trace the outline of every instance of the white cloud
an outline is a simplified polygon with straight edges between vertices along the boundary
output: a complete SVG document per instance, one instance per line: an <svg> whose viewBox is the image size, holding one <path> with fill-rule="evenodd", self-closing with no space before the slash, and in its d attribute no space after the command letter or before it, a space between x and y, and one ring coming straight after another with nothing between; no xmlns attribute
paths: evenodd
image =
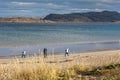
<svg viewBox="0 0 120 80"><path fill-rule="evenodd" d="M59 5L51 3L47 3L46 6L56 8L63 8L68 7L64 5L60 5L59 3Z"/></svg>
<svg viewBox="0 0 120 80"><path fill-rule="evenodd" d="M85 9L73 8L69 8L69 10L74 11L89 11L90 9L85 8Z"/></svg>
<svg viewBox="0 0 120 80"><path fill-rule="evenodd" d="M101 2L120 2L120 0L101 0Z"/></svg>
<svg viewBox="0 0 120 80"><path fill-rule="evenodd" d="M72 12L86 12L91 11L95 11L100 12L98 11L103 11L104 9L95 8L95 9L83 8L84 9L74 8L69 8L68 10Z"/></svg>
<svg viewBox="0 0 120 80"><path fill-rule="evenodd" d="M103 7L104 8L111 7L111 5L102 3L96 3L96 7Z"/></svg>
<svg viewBox="0 0 120 80"><path fill-rule="evenodd" d="M32 12L29 10L20 10L18 11L25 12Z"/></svg>
<svg viewBox="0 0 120 80"><path fill-rule="evenodd" d="M14 5L25 6L37 4L34 2L12 2L10 3Z"/></svg>
<svg viewBox="0 0 120 80"><path fill-rule="evenodd" d="M82 1L89 2L100 2L109 3L113 3L111 2L115 3L119 3L120 1L120 0L70 0L73 1L77 1L84 2Z"/></svg>

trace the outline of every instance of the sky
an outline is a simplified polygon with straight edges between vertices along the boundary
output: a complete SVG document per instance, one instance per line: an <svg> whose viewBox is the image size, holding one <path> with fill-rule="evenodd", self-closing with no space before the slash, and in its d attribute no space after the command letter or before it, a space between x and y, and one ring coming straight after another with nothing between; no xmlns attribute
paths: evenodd
<svg viewBox="0 0 120 80"><path fill-rule="evenodd" d="M107 10L108 11L116 11L120 12L120 0L0 0L0 16L4 16L8 17L9 16L39 16L43 17L51 13L57 13L62 14L73 13L84 12L88 12L93 11L98 12Z"/></svg>

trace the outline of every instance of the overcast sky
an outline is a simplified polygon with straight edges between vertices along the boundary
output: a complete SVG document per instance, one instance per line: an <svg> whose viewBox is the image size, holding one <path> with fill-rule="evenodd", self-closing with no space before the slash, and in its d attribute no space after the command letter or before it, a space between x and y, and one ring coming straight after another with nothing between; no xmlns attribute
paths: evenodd
<svg viewBox="0 0 120 80"><path fill-rule="evenodd" d="M41 16L43 17L51 13L63 13L61 14L68 13L81 12L98 11L102 11L106 10L113 11L118 11L119 13L120 9L120 0L0 0L0 16Z"/></svg>

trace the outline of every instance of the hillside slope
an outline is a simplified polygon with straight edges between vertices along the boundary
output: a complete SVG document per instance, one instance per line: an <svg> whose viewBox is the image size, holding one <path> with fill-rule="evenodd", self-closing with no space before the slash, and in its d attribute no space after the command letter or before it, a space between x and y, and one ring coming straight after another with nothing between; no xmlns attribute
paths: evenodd
<svg viewBox="0 0 120 80"><path fill-rule="evenodd" d="M49 20L61 22L115 22L120 20L120 13L113 11L104 11L102 12L92 12L82 13L78 13L64 14L50 14L48 15L43 19L48 20Z"/></svg>

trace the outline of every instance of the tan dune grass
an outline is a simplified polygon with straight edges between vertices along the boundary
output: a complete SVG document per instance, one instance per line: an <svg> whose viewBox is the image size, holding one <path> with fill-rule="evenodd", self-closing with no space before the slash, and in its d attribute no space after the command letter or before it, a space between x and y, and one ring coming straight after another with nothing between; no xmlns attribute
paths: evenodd
<svg viewBox="0 0 120 80"><path fill-rule="evenodd" d="M23 59L19 58L9 59L0 59L1 62L0 67L0 80L68 80L72 77L71 76L75 77L76 75L76 73L74 72L79 71L89 70L92 69L95 65L95 67L99 66L106 65L113 63L119 63L120 61L120 50L111 50L109 51L103 51L93 52L81 53L83 54L78 53L70 54L70 56L66 57L63 56L65 55L50 55L46 58L43 58L43 56L30 57ZM2 60L4 60L3 62L2 64ZM80 74L79 76L82 78Z"/></svg>

